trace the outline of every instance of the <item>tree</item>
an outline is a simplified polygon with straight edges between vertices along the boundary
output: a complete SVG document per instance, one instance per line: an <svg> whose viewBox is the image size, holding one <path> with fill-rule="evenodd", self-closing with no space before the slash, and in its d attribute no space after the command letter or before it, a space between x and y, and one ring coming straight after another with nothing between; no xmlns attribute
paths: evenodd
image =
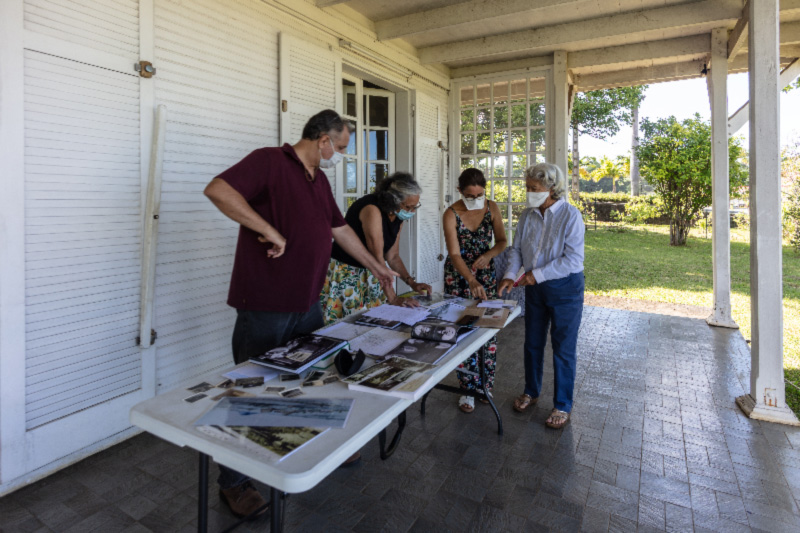
<svg viewBox="0 0 800 533"><path fill-rule="evenodd" d="M711 123L703 121L697 113L695 117L679 122L674 116L654 121L644 120L642 124L643 137L637 152L640 162L642 175L652 186L663 202L665 214L670 217L670 245L685 245L689 230L703 208L712 204L711 151ZM745 154L739 138L729 138L729 184L732 196L736 195L736 191L747 182L748 175L745 166L739 161Z"/></svg>
<svg viewBox="0 0 800 533"><path fill-rule="evenodd" d="M573 160L572 171L572 195L576 197L579 191L580 159L578 139L582 133L600 139L615 135L620 129L620 123L630 124L632 120L632 110L638 107L643 99L647 86L635 86L586 92L577 94L574 101L570 125L573 137L572 156Z"/></svg>
<svg viewBox="0 0 800 533"><path fill-rule="evenodd" d="M590 174L590 178L594 181L597 182L604 178L611 178L612 182L612 193L616 193L616 180L624 175L623 167L617 162L610 159L604 156L601 160L599 166Z"/></svg>

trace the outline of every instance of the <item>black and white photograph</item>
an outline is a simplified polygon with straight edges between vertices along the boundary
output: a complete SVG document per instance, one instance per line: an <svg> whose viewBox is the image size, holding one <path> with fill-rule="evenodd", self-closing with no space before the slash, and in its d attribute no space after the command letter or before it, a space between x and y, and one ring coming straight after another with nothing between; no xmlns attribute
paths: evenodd
<svg viewBox="0 0 800 533"><path fill-rule="evenodd" d="M305 394L301 387L297 387L287 390L283 391L279 393L280 396L286 398L293 398L301 396Z"/></svg>
<svg viewBox="0 0 800 533"><path fill-rule="evenodd" d="M187 390L191 392L198 393L202 393L214 388L214 386L206 382L202 382L202 383L196 385L188 388Z"/></svg>
<svg viewBox="0 0 800 533"><path fill-rule="evenodd" d="M300 399L265 397L254 397L252 398L224 398L208 412L196 421L194 425L249 426L275 426L298 427L306 426L321 427L344 427L354 400L347 398L318 398Z"/></svg>
<svg viewBox="0 0 800 533"><path fill-rule="evenodd" d="M225 428L277 454L282 457L285 457L325 431L325 428L297 427L262 427L240 426L234 426Z"/></svg>
<svg viewBox="0 0 800 533"><path fill-rule="evenodd" d="M440 342L414 338L410 338L388 353L387 357L396 356L430 364L435 364L451 350L456 345L445 342Z"/></svg>
<svg viewBox="0 0 800 533"><path fill-rule="evenodd" d="M185 398L184 397L184 401L189 403L193 403L207 397L207 395L202 393L201 393Z"/></svg>
<svg viewBox="0 0 800 533"><path fill-rule="evenodd" d="M344 346L347 341L309 334L300 336L290 341L286 345L274 348L262 355L251 358L250 361L259 364L286 371L297 373L301 372L327 355Z"/></svg>

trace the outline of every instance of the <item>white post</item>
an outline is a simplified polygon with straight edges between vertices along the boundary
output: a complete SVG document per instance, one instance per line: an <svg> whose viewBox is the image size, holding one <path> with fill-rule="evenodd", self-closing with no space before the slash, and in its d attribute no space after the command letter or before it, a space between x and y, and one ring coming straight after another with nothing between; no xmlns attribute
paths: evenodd
<svg viewBox="0 0 800 533"><path fill-rule="evenodd" d="M565 178L568 174L567 149L568 144L569 108L567 61L567 51L555 51L554 56L553 85L553 114L554 118L553 127L553 150L549 153L553 154L553 163L563 170Z"/></svg>
<svg viewBox="0 0 800 533"><path fill-rule="evenodd" d="M752 328L750 393L739 397L736 402L750 418L796 425L800 424L785 402L785 391L783 367L782 254L779 128L779 56L778 52L779 24L778 0L761 0L748 3L750 28L749 36L750 126L750 213L751 222L750 273Z"/></svg>
<svg viewBox="0 0 800 533"><path fill-rule="evenodd" d="M24 101L24 11L23 0L2 0L0 4L0 102L0 155L3 190L0 200L0 406L0 486L24 474L27 460L25 402L26 398L25 261L25 185L24 156L25 152Z"/></svg>
<svg viewBox="0 0 800 533"><path fill-rule="evenodd" d="M712 221L713 275L714 308L712 313L706 320L709 325L733 328L738 328L731 315L730 243L729 194L729 154L727 125L727 83L728 65L727 54L728 44L727 29L722 28L711 31L711 68L707 80L711 111L712 147L711 159L712 179Z"/></svg>

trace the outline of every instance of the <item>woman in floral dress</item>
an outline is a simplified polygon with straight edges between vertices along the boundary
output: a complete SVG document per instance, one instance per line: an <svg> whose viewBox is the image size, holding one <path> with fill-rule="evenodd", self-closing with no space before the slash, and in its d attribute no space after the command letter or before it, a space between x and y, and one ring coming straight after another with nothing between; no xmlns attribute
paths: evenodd
<svg viewBox="0 0 800 533"><path fill-rule="evenodd" d="M448 254L444 269L445 278L444 289L446 294L467 298L488 299L497 297L497 283L493 259L506 248L506 236L500 209L495 202L485 200L486 179L479 169L470 168L463 171L459 177L458 189L463 198L449 207L442 218ZM463 390L475 391L482 388L477 352L458 367L457 376ZM486 343L485 370L488 390L492 389L496 364L496 336ZM474 410L474 399L470 396L461 396L458 405L463 412L470 413Z"/></svg>
<svg viewBox="0 0 800 533"><path fill-rule="evenodd" d="M419 202L422 189L409 173L397 172L382 180L378 185L375 192L359 199L351 205L344 218L362 242L379 262L388 264L413 291L430 294L432 290L430 285L418 282L409 274L399 254L399 237L404 221L412 218L420 206ZM344 251L338 244L334 242L327 276L320 297L324 318L326 325L360 310L375 307L387 302L395 305L418 306L417 299L398 297L391 286L381 287L378 281L367 268Z"/></svg>

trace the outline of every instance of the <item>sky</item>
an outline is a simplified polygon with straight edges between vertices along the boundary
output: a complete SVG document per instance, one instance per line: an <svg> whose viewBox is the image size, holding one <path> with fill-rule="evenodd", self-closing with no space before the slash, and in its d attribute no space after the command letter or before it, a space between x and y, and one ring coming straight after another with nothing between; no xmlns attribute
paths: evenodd
<svg viewBox="0 0 800 533"><path fill-rule="evenodd" d="M710 110L705 78L687 80L661 83L650 85L645 94L645 98L640 108L640 120L646 117L651 119L664 118L674 114L679 120L692 117L697 112L705 119L710 119ZM623 126L617 135L606 140L598 140L583 134L579 140L580 157L593 156L599 159L604 155L611 157L619 155L629 155L632 131L631 126ZM781 93L781 143L784 147L792 141L800 142L800 88L787 93ZM749 99L748 73L728 75L728 111L729 116ZM736 134L745 137L744 146L748 146L749 129L747 124Z"/></svg>

